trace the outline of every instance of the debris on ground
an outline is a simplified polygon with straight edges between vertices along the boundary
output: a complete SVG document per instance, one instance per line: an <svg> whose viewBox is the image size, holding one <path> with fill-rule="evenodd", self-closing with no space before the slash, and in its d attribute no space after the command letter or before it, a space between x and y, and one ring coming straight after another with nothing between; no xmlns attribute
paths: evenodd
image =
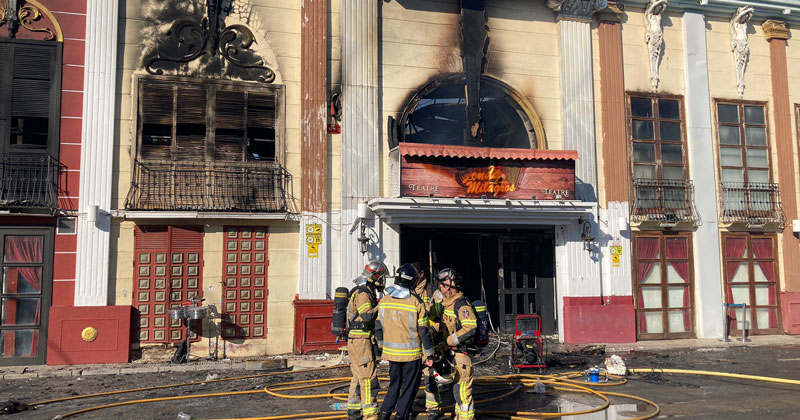
<svg viewBox="0 0 800 420"><path fill-rule="evenodd" d="M18 401L11 400L0 403L0 414L12 414L32 409L29 405Z"/></svg>
<svg viewBox="0 0 800 420"><path fill-rule="evenodd" d="M605 364L606 368L609 374L623 376L627 374L627 369L625 363L621 357L615 354L605 359Z"/></svg>

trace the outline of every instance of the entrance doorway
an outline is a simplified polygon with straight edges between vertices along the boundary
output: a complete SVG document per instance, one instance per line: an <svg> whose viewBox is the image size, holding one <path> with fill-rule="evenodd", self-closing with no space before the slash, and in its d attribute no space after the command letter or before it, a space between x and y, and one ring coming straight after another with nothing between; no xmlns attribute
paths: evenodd
<svg viewBox="0 0 800 420"><path fill-rule="evenodd" d="M515 315L526 314L539 314L542 318L542 334L553 334L557 332L555 280L555 228L529 229L476 229L472 227L437 228L416 226L402 226L401 231L401 263L419 262L434 275L443 268L453 268L464 276L464 293L470 301L480 299L485 301L494 326L505 332L513 332Z"/></svg>

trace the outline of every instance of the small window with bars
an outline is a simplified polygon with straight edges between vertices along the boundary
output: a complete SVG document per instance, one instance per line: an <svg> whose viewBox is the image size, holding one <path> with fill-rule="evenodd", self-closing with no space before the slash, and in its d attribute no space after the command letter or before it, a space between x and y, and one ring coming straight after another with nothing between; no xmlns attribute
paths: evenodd
<svg viewBox="0 0 800 420"><path fill-rule="evenodd" d="M139 82L139 149L138 158L145 160L196 162L239 162L280 160L281 131L279 121L283 90L283 86L238 82L183 80L152 78L141 78Z"/></svg>

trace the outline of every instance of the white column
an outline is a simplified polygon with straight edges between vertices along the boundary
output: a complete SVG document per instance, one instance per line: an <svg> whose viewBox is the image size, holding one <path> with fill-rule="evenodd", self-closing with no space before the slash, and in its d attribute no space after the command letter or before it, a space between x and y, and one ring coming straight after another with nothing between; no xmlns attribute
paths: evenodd
<svg viewBox="0 0 800 420"><path fill-rule="evenodd" d="M578 151L578 159L576 163L576 195L579 200L597 202L597 172L595 138L595 127L592 44L590 22L581 20L560 19L558 23L559 28L561 79L561 111L564 149Z"/></svg>
<svg viewBox="0 0 800 420"><path fill-rule="evenodd" d="M79 211L77 241L77 262L75 292L75 306L103 306L108 305L109 249L112 170L114 143L116 62L117 54L118 2L105 0L87 0L84 85L82 136L79 191ZM90 214L96 207L98 214Z"/></svg>
<svg viewBox="0 0 800 420"><path fill-rule="evenodd" d="M722 280L721 259L717 206L717 185L714 172L716 166L712 132L711 103L709 93L708 66L706 50L706 24L703 14L686 11L683 18L683 31L687 117L687 132L691 173L695 186L696 207L702 222L697 228L694 237L695 309L697 334L699 338L721 338L723 333L722 304Z"/></svg>
<svg viewBox="0 0 800 420"><path fill-rule="evenodd" d="M380 169L379 107L378 100L378 9L380 2L368 0L342 0L342 53L343 130L342 139L342 203L341 226L342 232L341 245L342 279L351 279L360 274L368 257L359 253L358 228L350 235L350 228L357 217L358 202L364 202L379 195Z"/></svg>

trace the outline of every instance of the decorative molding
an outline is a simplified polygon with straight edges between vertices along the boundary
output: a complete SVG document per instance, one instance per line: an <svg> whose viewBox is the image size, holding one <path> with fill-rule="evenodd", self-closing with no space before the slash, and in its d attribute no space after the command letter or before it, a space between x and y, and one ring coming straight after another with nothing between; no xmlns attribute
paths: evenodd
<svg viewBox="0 0 800 420"><path fill-rule="evenodd" d="M645 32L649 55L651 78L651 86L653 91L657 90L659 82L659 66L664 43L663 39L662 16L667 6L667 0L652 0L645 10Z"/></svg>
<svg viewBox="0 0 800 420"><path fill-rule="evenodd" d="M749 57L749 43L747 29L755 9L751 6L744 6L739 8L733 15L730 22L731 34L731 44L736 71L737 79L737 87L740 99L742 98L745 86L744 77Z"/></svg>
<svg viewBox="0 0 800 420"><path fill-rule="evenodd" d="M35 33L37 32L47 34L42 40L47 41L56 40L62 43L63 35L60 26L54 15L44 6L36 0L0 0L5 2L5 4L0 4L0 26L6 23L9 38L15 38L20 27ZM35 26L45 16L51 25L40 28Z"/></svg>
<svg viewBox="0 0 800 420"><path fill-rule="evenodd" d="M558 14L558 19L563 19L585 21L590 21L595 13L608 7L608 0L548 0L547 5Z"/></svg>
<svg viewBox="0 0 800 420"><path fill-rule="evenodd" d="M783 21L774 20L770 19L765 21L762 25L765 35L768 41L775 39L784 40L788 40L790 36L789 26L787 22Z"/></svg>
<svg viewBox="0 0 800 420"><path fill-rule="evenodd" d="M607 8L604 9L597 12L598 20L602 22L613 23L621 23L622 18L625 13L625 5L619 2L609 2Z"/></svg>
<svg viewBox="0 0 800 420"><path fill-rule="evenodd" d="M208 53L213 57L218 53L230 64L243 69L259 69L263 71L258 80L265 83L272 83L276 77L276 72L264 65L264 60L253 57L250 61L244 58L251 52L250 48L255 41L255 36L247 26L239 24L225 26L225 16L230 10L228 3L223 0L205 0L206 4L207 14L200 22L188 19L183 19L175 21L167 32L165 41L156 49L155 55L146 60L144 67L148 73L156 75L164 75L163 63L183 64L191 62ZM178 51L175 55L171 54L165 51Z"/></svg>

